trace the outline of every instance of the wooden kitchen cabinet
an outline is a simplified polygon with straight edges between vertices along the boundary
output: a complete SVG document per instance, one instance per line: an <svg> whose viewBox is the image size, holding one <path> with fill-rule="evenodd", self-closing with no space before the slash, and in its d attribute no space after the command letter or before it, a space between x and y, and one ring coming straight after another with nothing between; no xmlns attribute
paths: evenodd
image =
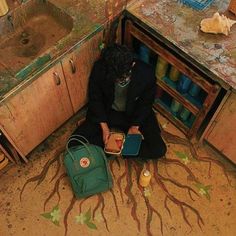
<svg viewBox="0 0 236 236"><path fill-rule="evenodd" d="M100 44L102 43L103 35L103 31L101 31L84 43L71 53L66 56L62 61L62 65L66 80L69 92L70 97L74 112L77 112L81 108L87 103L87 95L88 81L91 70L94 63L98 58L100 54Z"/></svg>
<svg viewBox="0 0 236 236"><path fill-rule="evenodd" d="M181 57L181 55L175 53L157 37L154 36L140 25L136 22L134 23L130 20L126 20L125 25L125 32L124 41L127 46L132 49L139 58L155 68L158 88L156 98L153 108L162 114L181 130L185 133L188 138L192 138L196 137L198 131L215 100L220 90L220 86L213 81L205 78L192 68L194 68L194 66L187 63ZM180 92L178 88L180 84L180 77L187 78L191 86L200 90L198 95L191 96L188 89L184 92ZM159 59L165 62L166 70L162 77L158 76L157 67ZM170 75L172 69L177 70L179 74L179 78L174 81Z"/></svg>
<svg viewBox="0 0 236 236"><path fill-rule="evenodd" d="M232 92L228 97L212 123L211 124L204 138L209 143L213 146L219 151L227 157L233 162L236 164L236 124L235 126L236 120L236 94Z"/></svg>
<svg viewBox="0 0 236 236"><path fill-rule="evenodd" d="M34 148L39 144L72 115L73 111L70 100L62 68L60 63L59 63L42 75L16 94L2 102L0 106L0 124L3 131L13 143L20 155L25 156Z"/></svg>
<svg viewBox="0 0 236 236"><path fill-rule="evenodd" d="M92 36L85 42L79 45L77 49L66 55L62 60L31 83L21 88L19 92L3 101L0 105L0 128L8 140L24 160L28 160L24 157L76 112L86 104L87 100L87 95L88 79L95 60L97 60L100 54L100 47L103 37L103 30Z"/></svg>

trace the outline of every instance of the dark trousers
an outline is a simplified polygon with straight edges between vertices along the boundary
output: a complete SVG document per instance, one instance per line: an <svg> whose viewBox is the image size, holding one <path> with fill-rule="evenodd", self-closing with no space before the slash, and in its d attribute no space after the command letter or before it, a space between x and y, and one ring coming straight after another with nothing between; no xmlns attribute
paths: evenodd
<svg viewBox="0 0 236 236"><path fill-rule="evenodd" d="M137 158L146 159L156 159L160 158L164 156L166 152L166 146L161 136L160 131L159 125L156 118L153 112L147 119L144 123L139 129L142 134L144 138L141 145L139 154ZM102 135L102 130L99 124L92 123L89 119L86 119L84 123L83 123L74 131L72 135L81 135L88 139L89 143L100 146L104 149L104 145ZM125 132L126 134L129 128L127 119L124 112L119 112L112 110L109 115L108 120L108 125L110 129L113 128ZM77 143L71 142L70 146L74 146ZM127 159L132 157L126 156Z"/></svg>

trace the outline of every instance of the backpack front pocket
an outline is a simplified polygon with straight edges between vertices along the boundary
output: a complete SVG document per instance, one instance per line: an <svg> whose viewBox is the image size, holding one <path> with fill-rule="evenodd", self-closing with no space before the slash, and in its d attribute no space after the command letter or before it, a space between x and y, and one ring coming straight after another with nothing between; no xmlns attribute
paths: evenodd
<svg viewBox="0 0 236 236"><path fill-rule="evenodd" d="M108 183L107 174L105 169L101 167L98 167L79 175L74 176L74 180L77 186L76 192L79 194L86 195L86 194L91 195L97 193L103 189L107 189Z"/></svg>

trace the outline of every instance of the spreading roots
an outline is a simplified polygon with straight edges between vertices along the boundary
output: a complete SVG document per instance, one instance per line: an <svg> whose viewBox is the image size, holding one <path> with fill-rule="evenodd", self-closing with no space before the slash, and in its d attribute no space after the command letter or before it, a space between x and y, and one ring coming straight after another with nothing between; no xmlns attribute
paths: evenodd
<svg viewBox="0 0 236 236"><path fill-rule="evenodd" d="M190 140L183 138L180 137L176 135L174 135L162 129L161 133L163 137L167 143L178 144L185 146L187 146L190 150L192 157L198 161L205 162L209 164L208 172L208 176L211 177L211 169L212 163L216 164L218 166L222 169L225 176L229 184L231 185L227 171L224 165L224 164L217 160L210 157L205 157L199 156L193 143L190 142Z"/></svg>
<svg viewBox="0 0 236 236"><path fill-rule="evenodd" d="M79 203L79 210L81 214L83 205L86 201L91 200L95 203L91 213L91 216L94 221L97 210L100 211L106 229L109 233L109 224L105 211L106 203L105 205L106 198L104 197L110 196L114 205L114 210L118 219L120 215L120 211L118 203L118 198L130 207L130 214L137 227L138 231L141 231L141 219L138 213L138 202L140 202L139 196L141 198L146 208L146 215L145 224L147 235L149 236L153 235L151 228L154 214L158 217L160 224L160 231L163 236L163 219L161 214L156 207L160 204L154 204L154 203L151 197L145 194L145 189L140 186L137 181L144 165L144 163L133 160L123 160L119 158L114 159L109 161L110 170L113 176L115 186L119 192L118 196L112 189L105 194L101 194L78 200L71 191L71 198L68 206L65 212L64 221L65 235L67 235L68 229L68 220L69 214L74 207L75 203ZM187 180L191 180L195 183L201 183L190 168L177 159L164 158L162 160L145 163L146 168L153 169L153 177L154 177L150 187L152 189L160 188L160 189L164 195L163 207L172 219L170 203L176 205L179 209L185 223L192 229L193 226L186 214L191 212L196 218L196 222L201 229L204 224L203 219L199 211L190 204L185 201L181 200L172 193L170 191L168 186L172 185L176 188L182 191L185 191L191 202L195 201L199 196L197 192L191 187L186 184L180 182L169 175L168 170L168 165L177 165L188 175ZM20 193L20 199L22 202L22 196L28 184L36 182L35 188L39 185L43 183L52 164L56 162L56 169L50 181L53 187L48 196L44 202L44 210L51 199L56 195L57 197L57 206L60 202L60 183L67 175L62 167L62 154L63 150L61 149L56 152L53 158L48 161L44 166L40 174L29 179L24 184ZM171 134L164 130L162 130L162 135L167 143L184 145L188 147L191 153L192 157L199 161L209 164L208 176L211 176L211 165L213 163L220 167L228 181L230 183L226 168L221 162L209 157L202 157L198 155L195 146L187 139ZM166 176L160 173L158 166L160 164L166 172ZM134 194L134 188L138 190L139 195Z"/></svg>
<svg viewBox="0 0 236 236"><path fill-rule="evenodd" d="M61 148L61 149L57 151L54 157L55 158L50 159L45 165L43 169L40 174L31 178L27 180L25 184L24 184L20 193L20 202L22 199L22 195L24 190L29 183L33 182L37 182L35 188L42 183L45 178L50 167L53 163L57 161L57 169L55 174L51 180L51 181L56 178L56 174L58 174L60 169L61 164L60 163L60 157L64 150L64 149Z"/></svg>

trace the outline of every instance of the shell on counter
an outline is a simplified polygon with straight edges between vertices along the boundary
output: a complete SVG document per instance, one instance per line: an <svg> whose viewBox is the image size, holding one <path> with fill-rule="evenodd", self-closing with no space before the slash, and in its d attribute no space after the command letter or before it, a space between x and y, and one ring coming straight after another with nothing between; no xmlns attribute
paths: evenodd
<svg viewBox="0 0 236 236"><path fill-rule="evenodd" d="M213 17L203 19L200 24L200 29L204 32L208 33L212 33L216 34L221 33L227 35L229 34L230 30L230 29L236 22L236 21L230 19L223 15L221 15L217 12L215 13L214 13Z"/></svg>
<svg viewBox="0 0 236 236"><path fill-rule="evenodd" d="M8 13L9 9L9 8L7 4L6 0L2 0L1 2L0 0L0 17Z"/></svg>

